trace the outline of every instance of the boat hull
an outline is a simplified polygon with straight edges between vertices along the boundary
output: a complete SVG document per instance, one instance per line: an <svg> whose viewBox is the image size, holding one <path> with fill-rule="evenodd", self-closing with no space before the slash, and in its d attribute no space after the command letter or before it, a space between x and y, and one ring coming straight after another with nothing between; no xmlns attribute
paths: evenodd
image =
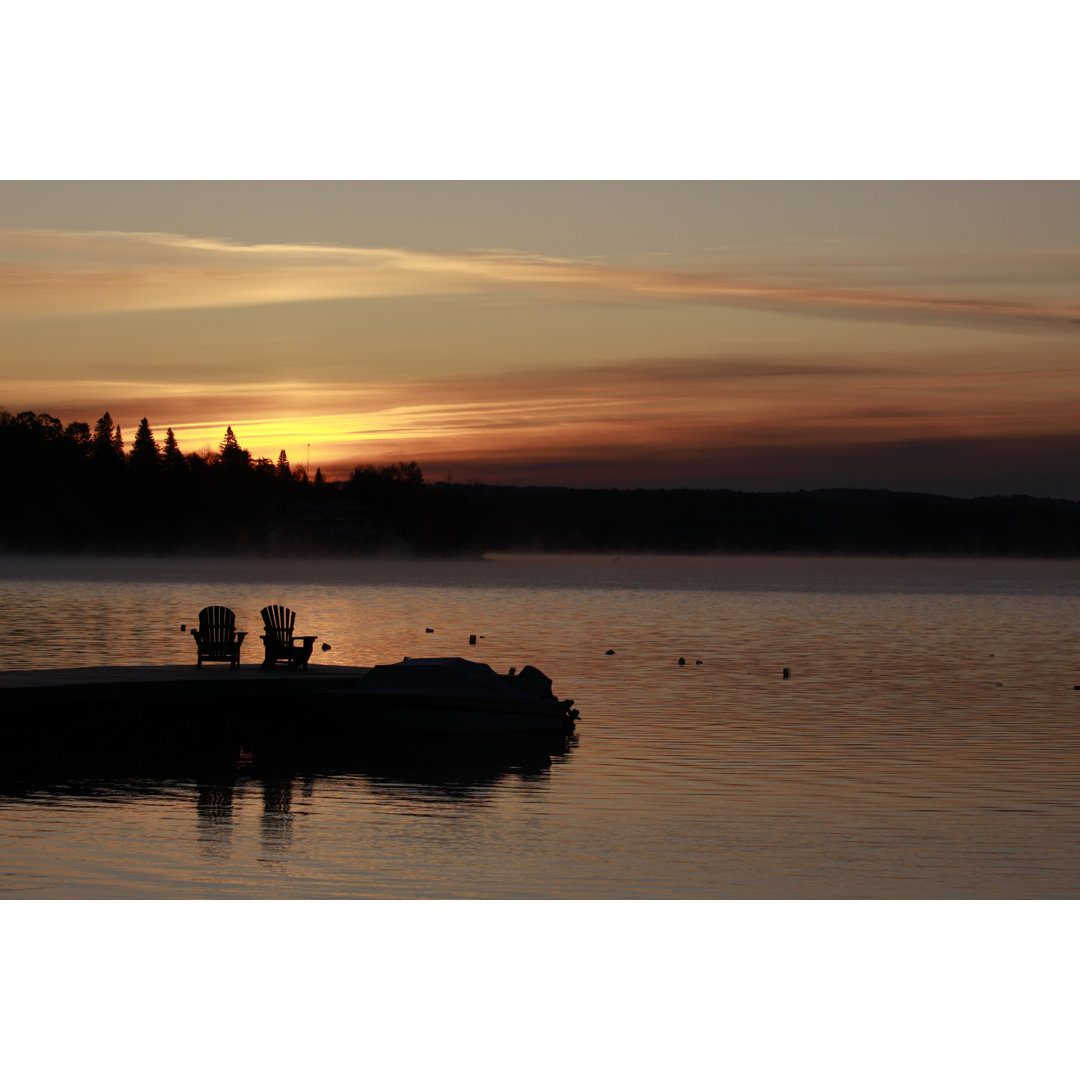
<svg viewBox="0 0 1080 1080"><path fill-rule="evenodd" d="M574 730L574 715L571 701L531 702L511 703L474 698L431 694L355 691L328 691L320 695L320 708L342 732L352 737L405 735L413 733L441 736L510 736L542 733L568 734Z"/></svg>

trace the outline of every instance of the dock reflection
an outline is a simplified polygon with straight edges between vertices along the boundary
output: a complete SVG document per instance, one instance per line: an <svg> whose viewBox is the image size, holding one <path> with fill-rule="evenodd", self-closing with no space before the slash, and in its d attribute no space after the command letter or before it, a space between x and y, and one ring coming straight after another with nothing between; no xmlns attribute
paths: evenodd
<svg viewBox="0 0 1080 1080"><path fill-rule="evenodd" d="M296 830L306 814L337 813L334 807L342 787L361 785L367 792L364 802L400 814L444 814L455 820L487 812L506 789L499 786L512 779L515 790L534 798L546 791L551 782L553 762L567 760L577 743L577 736L560 736L555 740L476 747L445 742L421 748L373 749L343 758L313 760L308 757L240 753L228 767L216 761L211 767L153 775L80 775L59 766L51 775L38 774L29 778L0 778L0 802L31 802L68 809L77 804L81 809L145 803L149 811L167 804L194 809L194 840L200 861L223 863L250 851L250 799L261 797L257 834L261 862L283 864L296 857ZM249 811L243 813L244 799L249 800Z"/></svg>
<svg viewBox="0 0 1080 1080"><path fill-rule="evenodd" d="M260 838L264 857L284 856L292 844L293 822L292 808L293 776L273 772L261 777L263 800L263 808L260 824Z"/></svg>
<svg viewBox="0 0 1080 1080"><path fill-rule="evenodd" d="M197 838L201 855L213 858L228 858L233 828L233 809L235 786L235 776L230 775L197 780L196 819Z"/></svg>

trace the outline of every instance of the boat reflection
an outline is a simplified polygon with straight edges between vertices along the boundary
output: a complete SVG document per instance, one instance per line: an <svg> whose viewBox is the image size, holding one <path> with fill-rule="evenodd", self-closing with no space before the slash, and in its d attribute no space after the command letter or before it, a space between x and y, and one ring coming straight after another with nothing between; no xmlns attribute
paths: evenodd
<svg viewBox="0 0 1080 1080"><path fill-rule="evenodd" d="M425 755L384 753L368 761L362 773L372 790L394 800L420 799L429 802L433 799L454 803L484 801L505 778L515 776L534 780L549 776L553 758L567 757L577 736L559 736L557 748L537 743L501 754L492 750L482 755L435 753Z"/></svg>

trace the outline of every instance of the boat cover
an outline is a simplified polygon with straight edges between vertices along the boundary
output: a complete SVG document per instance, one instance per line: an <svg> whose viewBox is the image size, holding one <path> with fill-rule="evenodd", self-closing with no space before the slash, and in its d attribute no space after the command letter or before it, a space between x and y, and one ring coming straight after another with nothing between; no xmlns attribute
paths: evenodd
<svg viewBox="0 0 1080 1080"><path fill-rule="evenodd" d="M520 687L514 685L516 680L498 674L490 666L456 657L408 659L395 664L374 666L358 687L363 692L398 693L467 696L477 698L517 701L527 698L533 700L541 696L536 691L535 680L524 680ZM537 669L526 668L542 678L550 697L550 682Z"/></svg>

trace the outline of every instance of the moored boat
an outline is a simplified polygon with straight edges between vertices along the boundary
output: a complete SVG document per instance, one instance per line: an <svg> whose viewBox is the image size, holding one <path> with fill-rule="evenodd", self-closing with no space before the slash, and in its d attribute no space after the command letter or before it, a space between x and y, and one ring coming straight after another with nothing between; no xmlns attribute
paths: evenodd
<svg viewBox="0 0 1080 1080"><path fill-rule="evenodd" d="M505 736L572 732L577 715L572 699L558 699L552 691L550 680L532 665L500 676L490 666L456 657L406 659L396 664L376 666L364 677L347 688L321 690L319 705L348 734L358 736L420 733L432 735Z"/></svg>

